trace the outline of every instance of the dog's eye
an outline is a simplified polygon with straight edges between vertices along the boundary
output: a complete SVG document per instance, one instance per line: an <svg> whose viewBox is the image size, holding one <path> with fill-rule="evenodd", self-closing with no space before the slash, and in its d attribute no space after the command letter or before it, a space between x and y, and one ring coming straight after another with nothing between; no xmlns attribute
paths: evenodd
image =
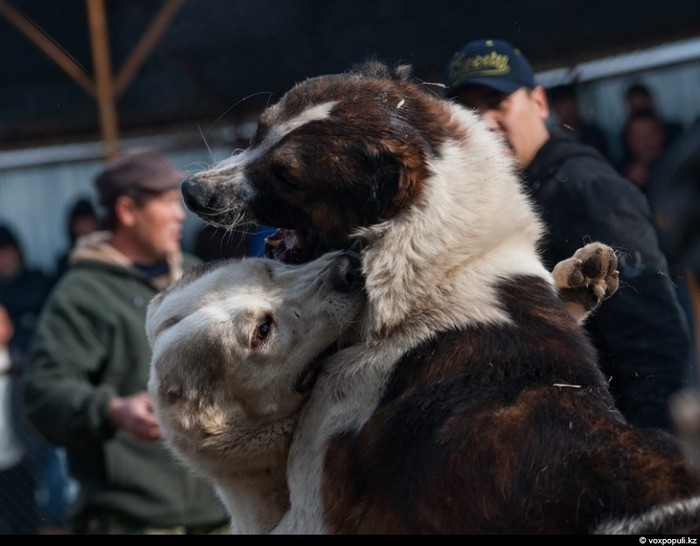
<svg viewBox="0 0 700 546"><path fill-rule="evenodd" d="M263 321L258 324L253 334L251 342L251 348L255 349L261 345L269 336L272 330L272 325L273 321L271 316L266 316Z"/></svg>

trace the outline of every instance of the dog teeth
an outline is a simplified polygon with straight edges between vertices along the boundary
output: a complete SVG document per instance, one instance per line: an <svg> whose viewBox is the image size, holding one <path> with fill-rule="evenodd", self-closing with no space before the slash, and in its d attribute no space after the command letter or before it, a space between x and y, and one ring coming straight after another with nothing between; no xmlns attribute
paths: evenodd
<svg viewBox="0 0 700 546"><path fill-rule="evenodd" d="M295 232L288 232L284 238L284 243L288 249L293 249L297 248L301 244L300 239Z"/></svg>

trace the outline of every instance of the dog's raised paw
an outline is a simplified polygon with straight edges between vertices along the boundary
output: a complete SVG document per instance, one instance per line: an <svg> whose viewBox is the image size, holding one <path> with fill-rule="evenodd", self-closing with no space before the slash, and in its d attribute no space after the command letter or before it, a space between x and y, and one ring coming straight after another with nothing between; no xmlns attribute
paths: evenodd
<svg viewBox="0 0 700 546"><path fill-rule="evenodd" d="M619 287L619 276L617 255L612 247L599 242L592 242L577 250L572 257L557 263L552 272L555 284L568 311L579 321L583 320L592 312L599 307L602 301L613 295Z"/></svg>

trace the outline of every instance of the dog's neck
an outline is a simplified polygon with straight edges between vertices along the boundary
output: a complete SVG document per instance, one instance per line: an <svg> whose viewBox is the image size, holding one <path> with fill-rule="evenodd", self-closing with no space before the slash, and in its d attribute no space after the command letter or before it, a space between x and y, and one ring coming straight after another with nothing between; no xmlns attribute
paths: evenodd
<svg viewBox="0 0 700 546"><path fill-rule="evenodd" d="M216 490L231 516L231 529L233 533L248 534L262 534L271 532L290 508L289 491L287 484L286 472L282 471L269 476L259 476L252 479L233 479L219 480L216 485Z"/></svg>
<svg viewBox="0 0 700 546"><path fill-rule="evenodd" d="M398 324L405 333L408 323L417 336L443 328L483 322L500 322L510 320L503 311L492 305L494 284L508 266L513 274L537 275L551 281L551 277L539 259L537 245L543 229L523 189L509 157L504 153L500 143L472 114L446 102L472 138L464 139L457 135L443 144L429 164L431 175L426 182L420 205L409 208L401 217L364 229L357 234L368 242L363 253L363 269L369 298L366 321L367 335L379 334L384 338ZM477 152L471 149L476 141L488 149Z"/></svg>

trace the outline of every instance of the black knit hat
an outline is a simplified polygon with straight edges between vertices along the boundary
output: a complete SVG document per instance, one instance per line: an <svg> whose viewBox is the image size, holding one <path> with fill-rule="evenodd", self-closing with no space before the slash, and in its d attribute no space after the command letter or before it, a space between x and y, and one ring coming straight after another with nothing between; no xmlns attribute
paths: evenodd
<svg viewBox="0 0 700 546"><path fill-rule="evenodd" d="M71 219L84 216L97 216L91 202L89 198L79 198L74 204L70 210L69 217Z"/></svg>
<svg viewBox="0 0 700 546"><path fill-rule="evenodd" d="M95 182L100 204L106 207L111 207L117 198L134 190L155 193L159 193L178 188L185 175L174 168L167 158L159 151L149 149L129 152L122 155L106 164L105 168L96 176Z"/></svg>

